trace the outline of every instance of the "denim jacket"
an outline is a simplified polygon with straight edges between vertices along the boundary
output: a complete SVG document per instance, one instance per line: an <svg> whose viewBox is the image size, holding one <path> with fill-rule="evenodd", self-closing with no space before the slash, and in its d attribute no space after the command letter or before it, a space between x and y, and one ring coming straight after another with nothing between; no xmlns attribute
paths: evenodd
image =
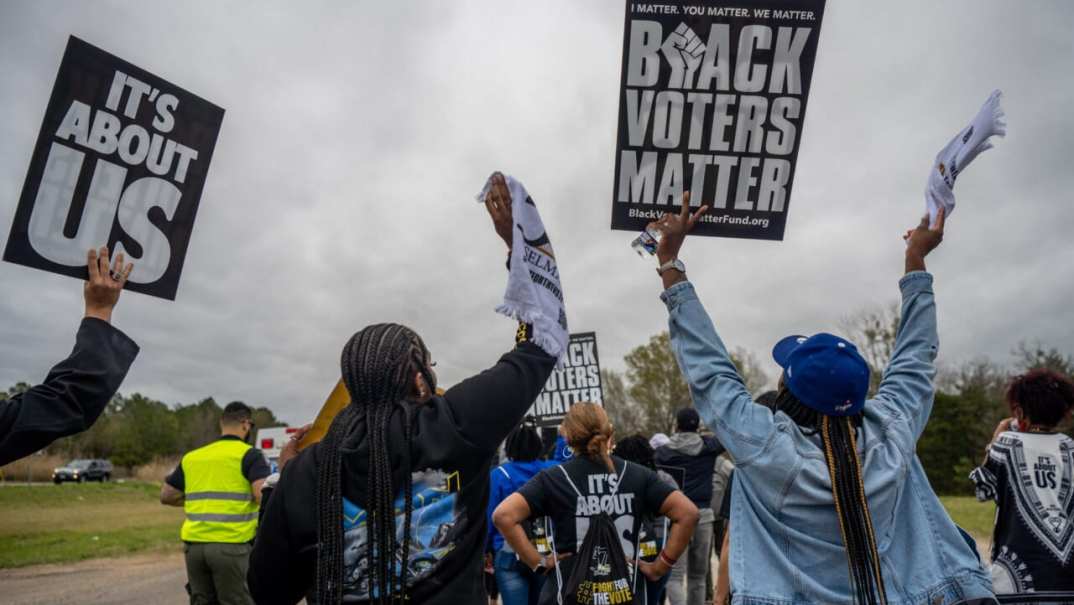
<svg viewBox="0 0 1074 605"><path fill-rule="evenodd" d="M691 283L683 281L667 289L661 297L668 306L671 343L701 417L737 463L731 505L731 546L730 573L734 605L851 604L848 564L833 503L831 483L818 437L805 434L788 416L753 402ZM902 295L901 321L893 354L876 396L866 402L859 442L866 493L876 536L889 605L948 605L972 598L992 598L991 581L932 490L914 449L933 407L934 360L938 347L932 275L914 271L900 280Z"/></svg>

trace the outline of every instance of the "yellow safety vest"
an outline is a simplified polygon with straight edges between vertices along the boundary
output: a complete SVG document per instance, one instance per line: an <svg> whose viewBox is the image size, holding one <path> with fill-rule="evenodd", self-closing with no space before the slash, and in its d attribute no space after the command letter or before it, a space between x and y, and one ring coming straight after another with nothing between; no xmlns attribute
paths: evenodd
<svg viewBox="0 0 1074 605"><path fill-rule="evenodd" d="M251 445L235 439L221 439L184 455L181 464L185 480L185 497L184 508L186 517L181 530L181 539L186 542L245 543L253 540L256 532L259 508L252 495L251 484L242 474L242 460Z"/></svg>

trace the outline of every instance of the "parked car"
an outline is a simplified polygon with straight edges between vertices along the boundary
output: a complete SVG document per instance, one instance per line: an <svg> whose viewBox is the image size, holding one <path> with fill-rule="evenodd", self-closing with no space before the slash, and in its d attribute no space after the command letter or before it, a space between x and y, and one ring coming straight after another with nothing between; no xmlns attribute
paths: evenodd
<svg viewBox="0 0 1074 605"><path fill-rule="evenodd" d="M113 468L109 460L93 459L75 459L63 466L54 469L52 479L54 483L59 484L65 481L72 481L79 482L96 480L102 482L110 480Z"/></svg>

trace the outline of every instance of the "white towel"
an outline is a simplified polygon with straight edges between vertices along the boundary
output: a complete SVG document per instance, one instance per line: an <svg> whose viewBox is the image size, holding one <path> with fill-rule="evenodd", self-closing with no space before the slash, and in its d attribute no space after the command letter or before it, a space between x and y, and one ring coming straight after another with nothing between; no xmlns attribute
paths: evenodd
<svg viewBox="0 0 1074 605"><path fill-rule="evenodd" d="M568 328L559 273L553 250L535 204L522 184L511 176L505 176L511 199L513 220L515 224L508 280L503 302L495 311L533 326L532 341L550 355L557 358L557 365L561 364L568 343ZM476 197L478 202L483 203L491 186L491 175Z"/></svg>
<svg viewBox="0 0 1074 605"><path fill-rule="evenodd" d="M945 217L949 218L955 207L953 187L958 176L980 152L993 148L989 138L994 135L1005 136L1006 132L1005 114L1000 106L1001 91L996 90L990 96L969 125L955 136L937 155L930 170L925 194L927 210L930 218L930 224L934 224L938 210L942 207L945 211Z"/></svg>

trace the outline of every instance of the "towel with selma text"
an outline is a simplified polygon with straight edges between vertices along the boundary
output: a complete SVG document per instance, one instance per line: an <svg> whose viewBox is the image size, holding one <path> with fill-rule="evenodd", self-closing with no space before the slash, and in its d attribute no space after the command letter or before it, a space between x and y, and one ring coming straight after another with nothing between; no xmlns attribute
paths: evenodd
<svg viewBox="0 0 1074 605"><path fill-rule="evenodd" d="M512 219L514 223L508 281L503 302L495 311L522 322L533 325L532 341L561 363L568 341L568 328L560 276L551 244L535 204L520 181L510 176L504 176L511 197ZM491 186L491 175L476 197L478 202L484 202Z"/></svg>
<svg viewBox="0 0 1074 605"><path fill-rule="evenodd" d="M929 174L925 195L930 224L934 224L939 209L944 208L946 218L953 212L955 205L953 187L958 176L978 154L993 147L989 137L996 135L1003 137L1006 133L1006 122L1005 115L1000 105L1001 91L996 90L990 96L969 125L956 135L936 156Z"/></svg>

